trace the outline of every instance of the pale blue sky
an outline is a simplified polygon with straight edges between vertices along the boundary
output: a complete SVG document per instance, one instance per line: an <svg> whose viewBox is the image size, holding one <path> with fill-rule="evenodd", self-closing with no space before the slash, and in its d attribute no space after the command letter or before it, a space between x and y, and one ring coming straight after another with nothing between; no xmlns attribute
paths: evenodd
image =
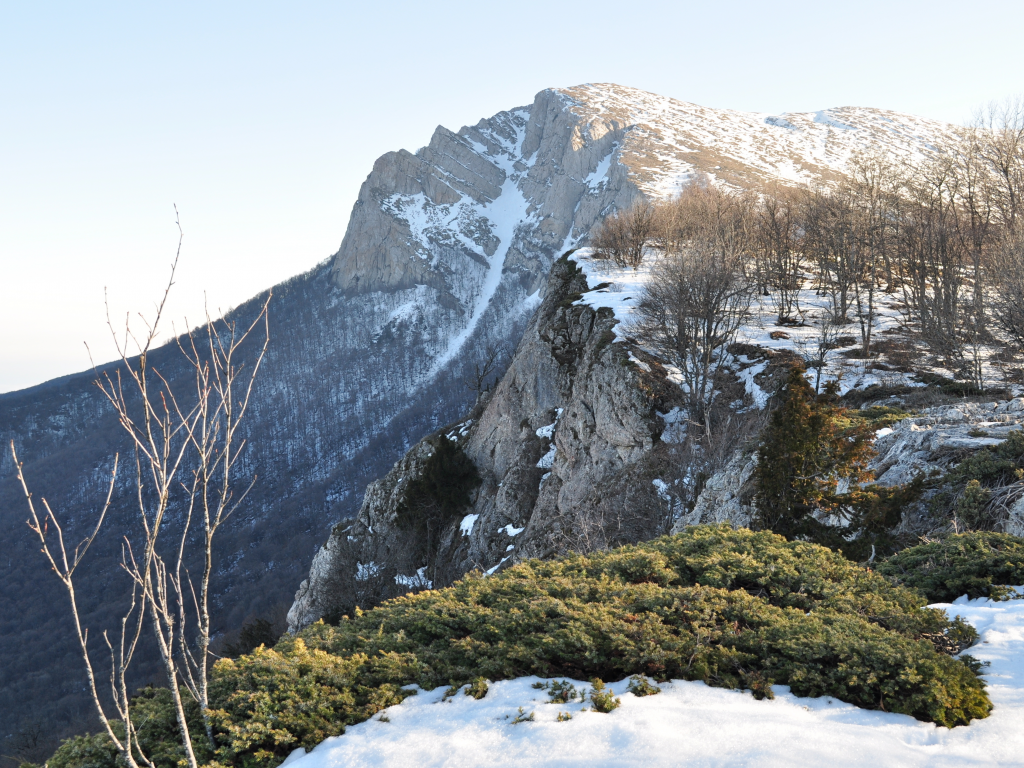
<svg viewBox="0 0 1024 768"><path fill-rule="evenodd" d="M528 103L543 87L614 81L707 106L769 112L802 111L847 105L876 106L962 123L978 105L1024 91L1024 3L998 2L646 2L411 3L35 2L8 0L0 5L0 392L89 367L82 340L103 358L111 357L103 323L103 288L108 285L116 313L150 308L161 291L176 241L172 204L178 203L186 236L173 313L197 318L205 290L213 306L225 308L324 259L338 248L354 198L374 159L388 150L423 146L438 123L454 129L499 111Z"/></svg>

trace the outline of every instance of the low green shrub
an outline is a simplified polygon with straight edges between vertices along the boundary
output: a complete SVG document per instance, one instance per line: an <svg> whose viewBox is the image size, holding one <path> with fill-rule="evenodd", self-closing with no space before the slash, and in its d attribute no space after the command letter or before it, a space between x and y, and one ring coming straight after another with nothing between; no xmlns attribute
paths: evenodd
<svg viewBox="0 0 1024 768"><path fill-rule="evenodd" d="M591 682L592 687L589 696L594 711L602 713L609 713L621 705L621 700L617 697L615 697L612 691L608 690L604 682L598 678L594 678Z"/></svg>
<svg viewBox="0 0 1024 768"><path fill-rule="evenodd" d="M467 686L465 691L465 695L470 696L475 699L479 700L485 697L489 689L488 683L486 681L483 677L478 677Z"/></svg>
<svg viewBox="0 0 1024 768"><path fill-rule="evenodd" d="M178 724L170 691L166 688L146 687L138 692L131 701L132 718L138 740L146 757L158 768L179 768L185 759L185 752L180 742ZM104 731L96 734L78 736L65 740L46 764L52 768L123 768L125 764L119 758L117 749ZM203 763L212 757L198 706L184 688L181 692L185 704L186 716L196 756ZM112 721L113 730L123 740L124 726L120 721Z"/></svg>
<svg viewBox="0 0 1024 768"><path fill-rule="evenodd" d="M524 708L519 706L517 715L511 720L511 724L514 725L529 722L534 722L535 719L533 711L526 713Z"/></svg>
<svg viewBox="0 0 1024 768"><path fill-rule="evenodd" d="M904 550L886 560L878 566L878 571L898 584L919 590L931 602L949 602L965 594L971 598L984 597L1002 599L1012 594L1007 585L1024 585L1024 539L1006 534L984 531L948 535L940 540L921 544Z"/></svg>
<svg viewBox="0 0 1024 768"><path fill-rule="evenodd" d="M580 701L584 701L586 697L585 691L578 691L574 685L568 681L564 680L554 680L550 681L535 683L533 687L540 690L546 690L549 696L548 703L569 703L579 697Z"/></svg>
<svg viewBox="0 0 1024 768"><path fill-rule="evenodd" d="M54 768L118 768L118 750L107 734L103 732L89 735L80 735L65 740L45 764ZM116 733L123 738L124 729L121 723L117 723Z"/></svg>
<svg viewBox="0 0 1024 768"><path fill-rule="evenodd" d="M610 711L618 700L597 680L631 678L630 689L639 696L658 690L646 678L700 680L714 686L747 689L760 698L772 697L772 684L788 685L799 696L832 696L864 708L879 708L952 727L987 715L991 708L975 662L951 658L976 637L970 627L925 607L926 598L819 545L726 526L701 526L675 536L587 556L574 555L550 561L528 561L490 578L472 574L449 588L406 595L331 625L319 623L241 658L220 660L214 667L210 691L216 752L201 759L239 768L274 768L297 747L310 748L412 695L411 683L430 690L444 684L478 698L486 693L486 681L536 675L550 680L539 684L558 703L583 697L566 678L595 680L586 696L598 711ZM160 768L176 768L179 756L168 692L150 688L137 706L154 714L147 747ZM933 559L932 576L951 563L985 558L990 576L1004 560L1020 573L1021 542L1006 536L986 548L964 548ZM52 768L115 768L105 737L78 737L51 761ZM904 574L921 568L893 557L879 568L887 574L902 561ZM525 711L515 721L529 722Z"/></svg>
<svg viewBox="0 0 1024 768"><path fill-rule="evenodd" d="M956 520L960 530L991 530L999 526L1004 516L1004 508L992 499L998 490L1021 480L1024 476L1024 430L1014 430L999 444L973 452L958 464L939 481L940 489L930 502L933 511L938 515Z"/></svg>
<svg viewBox="0 0 1024 768"><path fill-rule="evenodd" d="M213 708L211 715L219 744L215 759L223 764L254 768L275 766L297 747L309 749L329 737L343 734L346 725L364 721L378 712L403 700L413 692L401 689L400 685L423 677L422 666L413 654L380 653L371 658L362 653L339 655L308 647L302 638L288 637L273 649L259 648L251 655L236 660L223 659L215 665L210 691Z"/></svg>
<svg viewBox="0 0 1024 768"><path fill-rule="evenodd" d="M724 526L703 526L671 537L597 554L523 563L489 578L471 574L449 588L406 595L332 626L319 623L252 656L218 662L214 670L215 722L223 745L217 759L249 768L271 768L297 746L310 746L410 694L400 686L416 683L424 688L535 675L547 678L620 679L631 675L698 680L720 687L750 689L756 696L771 697L771 684L786 684L799 696L830 695L859 706L903 713L951 727L987 715L991 708L980 679L968 665L937 651L928 638L943 638L952 625L942 612L924 609L925 599L821 546Z"/></svg>
<svg viewBox="0 0 1024 768"><path fill-rule="evenodd" d="M636 697L643 697L660 693L661 689L649 681L646 676L640 675L633 675L630 679L628 687L629 692L633 693Z"/></svg>

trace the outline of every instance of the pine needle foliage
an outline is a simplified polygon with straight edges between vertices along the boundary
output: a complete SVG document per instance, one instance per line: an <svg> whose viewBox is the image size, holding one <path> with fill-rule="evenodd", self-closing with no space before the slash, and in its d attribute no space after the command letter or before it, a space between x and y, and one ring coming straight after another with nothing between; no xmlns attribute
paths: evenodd
<svg viewBox="0 0 1024 768"><path fill-rule="evenodd" d="M1006 534L993 532L970 532L950 535L936 541L927 542L903 550L878 566L878 571L896 583L918 590L931 602L950 602L965 594L970 598L987 597L995 599L1005 599L1015 594L1008 585L1024 585L1024 539Z"/></svg>
<svg viewBox="0 0 1024 768"><path fill-rule="evenodd" d="M991 708L977 664L947 655L977 639L971 628L925 606L925 598L819 545L728 526L699 526L675 536L586 556L527 561L493 577L468 576L449 588L406 595L331 625L320 623L238 659L221 659L214 668L211 692L217 753L204 757L213 768L276 768L296 747L310 748L412 695L411 683L430 690L447 684L476 698L486 693L487 681L535 675L548 679L539 686L568 701L582 696L566 679L617 680L631 677L630 689L637 695L657 692L650 680L696 679L718 687L747 689L760 698L771 698L773 684L789 685L798 696L832 696L861 707L902 713L950 727L987 716ZM155 729L145 742L161 768L173 768L175 761L172 719L161 713L170 696L151 688ZM113 768L101 737L80 737L50 761L54 768ZM594 682L600 701L586 693L594 706L609 712L617 700Z"/></svg>
<svg viewBox="0 0 1024 768"><path fill-rule="evenodd" d="M925 599L821 546L724 526L701 526L671 537L596 554L522 563L494 577L468 576L449 588L406 595L331 626L318 623L246 658L219 661L214 673L218 708L216 719L221 763L252 768L272 768L298 746L310 746L410 694L400 687L414 683L426 688L535 675L546 678L614 680L636 675L704 681L713 686L748 689L762 697L772 696L771 684L790 685L798 696L830 695L862 707L903 713L951 727L989 714L990 706L981 680L967 664L940 653L926 637L940 637L952 626L943 612L925 609Z"/></svg>
<svg viewBox="0 0 1024 768"><path fill-rule="evenodd" d="M589 693L589 697L594 711L602 713L609 713L621 705L621 699L617 697L609 690L604 682L598 678L594 678L591 682L592 687Z"/></svg>
<svg viewBox="0 0 1024 768"><path fill-rule="evenodd" d="M1009 433L1006 440L994 446L978 450L966 458L942 478L940 492L931 500L931 507L936 514L953 520L960 531L989 530L998 529L1005 519L1005 507L1001 493L1024 479L1024 430L1016 430Z"/></svg>
<svg viewBox="0 0 1024 768"><path fill-rule="evenodd" d="M818 396L807 381L803 367L793 367L779 395L779 403L760 439L755 477L757 485L755 527L772 530L791 540L808 540L838 549L854 559L867 559L873 554L887 554L897 549L891 533L901 521L903 509L921 495L923 479L892 488L867 483L874 478L867 465L874 455L872 444L877 420L863 418L839 405L834 383Z"/></svg>
<svg viewBox="0 0 1024 768"><path fill-rule="evenodd" d="M177 719L170 691L165 688L147 687L140 690L132 700L132 712L138 738L147 758L158 768L178 768L185 762L185 753L180 742ZM125 768L117 749L105 732L67 738L46 763L51 768ZM207 760L212 756L205 747L206 742L199 708L183 689L187 717L200 759ZM120 721L112 721L113 727L119 738L123 738L124 726Z"/></svg>

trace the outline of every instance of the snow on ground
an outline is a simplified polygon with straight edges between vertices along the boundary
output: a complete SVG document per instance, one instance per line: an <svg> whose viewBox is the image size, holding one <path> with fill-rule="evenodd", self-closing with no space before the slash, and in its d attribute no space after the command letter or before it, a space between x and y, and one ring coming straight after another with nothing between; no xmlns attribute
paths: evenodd
<svg viewBox="0 0 1024 768"><path fill-rule="evenodd" d="M467 514L462 520L460 524L460 530L463 535L471 535L475 523L480 516L477 514Z"/></svg>
<svg viewBox="0 0 1024 768"><path fill-rule="evenodd" d="M705 107L622 86L609 84L587 84L559 91L572 102L572 110L589 122L629 126L616 160L627 167L640 188L652 198L674 195L698 170L734 184L740 179L747 184L756 177L804 182L820 178L824 170L842 171L854 151L879 148L887 155L911 164L919 163L953 141L955 126L914 116L870 108L844 107L805 113L766 114Z"/></svg>
<svg viewBox="0 0 1024 768"><path fill-rule="evenodd" d="M791 350L807 359L815 358L822 319L829 309L829 299L806 287L798 293L797 305L804 322L801 326L777 325L778 309L771 297L757 297L751 304L747 321L737 330L736 341L776 351ZM579 248L571 257L584 273L591 288L577 303L597 308L610 308L620 322L615 328L616 342L628 337L634 308L652 274L652 267L658 257L656 253L649 254L639 268L619 267L612 260L594 258L593 248ZM925 386L910 374L872 369L877 361L845 357L842 353L860 347L860 327L854 307L848 313L852 322L838 329L838 335L853 341L828 352L821 379L821 386L830 381L838 381L840 394L874 385L895 386ZM904 337L905 320L898 305L901 295L889 295L879 292L872 329L872 344ZM758 407L763 407L768 397L755 382L754 377L764 369L756 363L741 356L730 361ZM991 383L1003 381L1003 372L991 357L998 348L988 348L983 351L985 380ZM914 367L952 378L953 372L940 367L924 365L923 360ZM816 374L813 369L808 371L808 378L813 382Z"/></svg>
<svg viewBox="0 0 1024 768"><path fill-rule="evenodd" d="M985 675L994 709L989 718L949 730L905 716L860 709L831 698L803 698L792 695L786 686L775 686L775 700L756 701L749 693L713 688L698 682L674 681L663 685L661 694L639 698L627 692L628 680L608 686L621 698L622 706L608 714L586 711L578 700L570 704L548 704L545 692L531 687L539 678L531 677L491 684L487 695L479 701L460 693L444 701L445 688L421 692L369 721L350 727L344 735L326 740L306 756L299 749L287 762L290 768L409 767L540 766L759 766L855 767L896 766L1021 766L1024 760L1024 600L996 602L962 598L951 605L936 606L962 616L977 628L982 638L968 653L990 664ZM520 709L534 720L514 724ZM561 712L572 714L572 720L557 721ZM576 688L589 688L589 684L575 680Z"/></svg>

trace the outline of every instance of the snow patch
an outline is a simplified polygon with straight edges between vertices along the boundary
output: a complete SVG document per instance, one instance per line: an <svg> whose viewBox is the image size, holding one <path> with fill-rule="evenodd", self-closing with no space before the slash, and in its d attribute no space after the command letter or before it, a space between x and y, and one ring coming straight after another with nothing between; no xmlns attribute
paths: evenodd
<svg viewBox="0 0 1024 768"><path fill-rule="evenodd" d="M362 562L357 562L357 570L355 576L355 580L360 581L366 581L378 575L381 571L383 567L372 561L364 565Z"/></svg>
<svg viewBox="0 0 1024 768"><path fill-rule="evenodd" d="M598 189L607 184L607 178L618 144L613 144L607 156L600 161L595 171L588 176L584 181L588 188L593 190Z"/></svg>
<svg viewBox="0 0 1024 768"><path fill-rule="evenodd" d="M470 536L475 524L480 515L476 514L467 514L462 520L460 524L460 530L463 536Z"/></svg>
<svg viewBox="0 0 1024 768"><path fill-rule="evenodd" d="M587 710L583 703L549 704L546 693L531 687L540 678L530 677L490 683L487 694L480 700L462 694L445 698L446 687L423 691L384 711L387 721L376 718L348 727L344 735L328 739L304 756L298 749L287 758L288 768L343 768L387 765L393 768L431 768L437 766L523 767L586 766L597 768L628 766L758 766L762 768L870 768L881 767L941 768L1020 765L1024 745L1024 600L1001 602L959 599L954 605L933 606L961 615L978 629L981 639L968 653L991 664L985 675L994 710L990 717L949 730L902 715L858 708L831 697L797 698L786 686L772 686L776 699L757 701L747 692L713 688L702 683L675 680L659 684L660 694L639 698L627 691L627 679L607 686L623 703L609 715ZM520 709L535 716L533 721L511 724ZM590 689L586 681L571 681L579 689ZM570 720L557 720L562 712L572 715Z"/></svg>
<svg viewBox="0 0 1024 768"><path fill-rule="evenodd" d="M510 557L503 557L499 563L489 569L485 571L485 575L493 575L501 565L505 563Z"/></svg>
<svg viewBox="0 0 1024 768"><path fill-rule="evenodd" d="M432 581L426 578L426 567L422 567L417 570L415 574L411 576L401 575L394 576L396 584L410 588L419 588L432 589Z"/></svg>
<svg viewBox="0 0 1024 768"><path fill-rule="evenodd" d="M665 422L665 427L661 436L661 441L668 444L682 444L685 440L687 429L687 413L678 407L674 407L670 412L664 413L657 412L659 417Z"/></svg>
<svg viewBox="0 0 1024 768"><path fill-rule="evenodd" d="M738 378L743 382L747 394L750 395L758 409L762 409L766 406L770 396L759 386L755 380L756 376L764 372L767 367L767 361L766 360L741 370L737 373Z"/></svg>

